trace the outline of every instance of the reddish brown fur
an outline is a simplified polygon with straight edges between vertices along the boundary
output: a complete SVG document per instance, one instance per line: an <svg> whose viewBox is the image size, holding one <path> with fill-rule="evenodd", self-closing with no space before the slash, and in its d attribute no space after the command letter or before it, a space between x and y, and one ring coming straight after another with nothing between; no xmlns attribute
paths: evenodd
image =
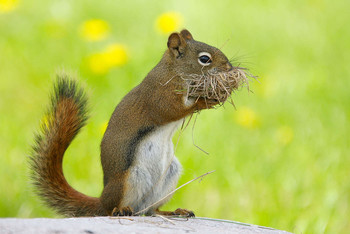
<svg viewBox="0 0 350 234"><path fill-rule="evenodd" d="M87 196L73 189L67 182L63 174L62 163L64 153L75 136L84 123L85 119L84 113L85 101L77 89L74 82L62 79L59 79L55 97L54 97L52 109L48 115L47 122L44 123L42 134L37 136L37 144L34 148L33 156L31 158L31 164L33 171L32 177L39 193L48 204L62 214L69 216L82 216L107 215L107 213L103 210L99 199Z"/></svg>
<svg viewBox="0 0 350 234"><path fill-rule="evenodd" d="M62 166L63 156L65 151L74 137L77 130L77 124L79 121L78 113L79 111L73 99L61 99L57 104L54 121L54 125L58 126L55 133L52 137L57 139L52 139L52 144L47 153L53 160L47 159L48 177L50 178L50 182L54 188L61 190L60 193L66 198L65 202L71 207L70 209L79 211L81 212L74 212L71 216L90 216L98 214L102 215L106 213L102 212L98 213L96 211L101 210L100 200L97 198L89 197L73 189L67 182L63 174Z"/></svg>
<svg viewBox="0 0 350 234"><path fill-rule="evenodd" d="M64 75L63 79L59 80L49 120L42 133L37 136L37 142L31 159L34 183L39 193L48 204L62 214L69 216L84 216L107 215L114 213L122 215L129 215L132 211L128 204L123 203L126 186L138 186L126 184L130 169L133 165L133 161L136 147L145 135L157 128L173 121L179 120L196 111L209 108L217 104L216 100L207 102L204 98L198 98L194 104L186 106L184 102L184 94L176 91L184 88L183 81L178 74L182 73L201 72L202 68L198 67L195 48L209 50L224 63L229 63L225 56L215 48L193 40L192 36L186 29L180 33L175 33L170 36L168 42L168 48L162 59L140 84L127 94L116 108L111 118L101 144L101 161L104 173L104 189L100 198L89 197L73 189L65 180L62 169L62 162L64 153L69 145L80 129L85 123L86 101L82 92L77 89L75 82L69 79ZM186 210L179 209L174 212L155 211L161 214L176 214L193 216L193 212ZM192 43L192 47L188 49L187 43ZM183 57L185 53L190 57Z"/></svg>
<svg viewBox="0 0 350 234"><path fill-rule="evenodd" d="M78 113L78 108L73 99L61 99L57 104L53 125L54 125L55 130L48 140L51 144L46 150L45 154L49 156L46 161L45 169L47 173L45 177L50 178L44 182L49 186L53 188L62 201L73 212L67 215L76 216L90 216L98 214L102 215L106 213L102 212L95 212L101 209L100 206L100 202L98 198L89 197L73 189L67 182L63 174L62 167L63 156L65 151L74 137L77 130L79 120Z"/></svg>
<svg viewBox="0 0 350 234"><path fill-rule="evenodd" d="M104 181L105 187L103 191L101 199L103 206L109 213L112 212L113 208L122 209L121 204L119 199L123 197L126 179L125 175L129 166L126 161L126 148L139 129L152 126L161 126L174 121L179 120L198 110L209 108L218 103L215 101L208 102L203 98L199 98L193 106L185 106L183 94L175 91L183 88L183 82L174 68L174 59L178 55L178 51L184 51L186 46L186 40L180 35L184 34L173 33L169 38L168 44L169 48L165 53L162 59L158 64L146 77L141 83L125 96L116 108L111 118L101 144L101 158L104 174ZM186 38L192 38L187 30Z"/></svg>

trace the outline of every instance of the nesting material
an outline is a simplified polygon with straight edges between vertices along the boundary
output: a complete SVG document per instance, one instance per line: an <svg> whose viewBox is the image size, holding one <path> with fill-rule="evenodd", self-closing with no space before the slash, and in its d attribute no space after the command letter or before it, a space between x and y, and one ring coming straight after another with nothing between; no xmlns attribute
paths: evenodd
<svg viewBox="0 0 350 234"><path fill-rule="evenodd" d="M193 74L181 77L186 82L186 86L187 97L202 98L209 100L216 100L219 104L223 104L231 95L234 91L241 87L247 87L249 91L249 78L257 78L249 72L246 68L238 67L234 67L231 71L227 72L211 72L200 74ZM233 105L232 98L231 100Z"/></svg>

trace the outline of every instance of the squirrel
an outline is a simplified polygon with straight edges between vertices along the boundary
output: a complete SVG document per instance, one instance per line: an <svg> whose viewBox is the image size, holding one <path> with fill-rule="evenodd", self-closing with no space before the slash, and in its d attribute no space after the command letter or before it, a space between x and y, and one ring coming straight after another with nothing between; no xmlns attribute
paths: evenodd
<svg viewBox="0 0 350 234"><path fill-rule="evenodd" d="M180 74L199 74L213 70L230 71L233 67L228 59L219 49L201 42L194 40L190 32L184 28L180 33L176 32L168 36L167 48L160 61L148 74L141 83L129 92L116 107L110 119L101 143L101 162L104 174L103 181L104 187L100 198L87 196L70 187L63 174L62 164L64 153L81 128L86 124L87 116L87 99L83 90L76 81L64 73L57 75L48 116L40 133L36 134L35 141L30 159L31 177L38 194L48 206L64 216L106 216L110 215L121 216L158 214L163 215L181 215L190 217L195 215L192 211L180 208L174 211L162 211L158 209L171 198L161 199L175 189L182 169L178 160L174 155L172 137L186 116L204 109L209 109L220 103L218 100L201 97L187 97L184 93L178 91L186 88Z"/></svg>

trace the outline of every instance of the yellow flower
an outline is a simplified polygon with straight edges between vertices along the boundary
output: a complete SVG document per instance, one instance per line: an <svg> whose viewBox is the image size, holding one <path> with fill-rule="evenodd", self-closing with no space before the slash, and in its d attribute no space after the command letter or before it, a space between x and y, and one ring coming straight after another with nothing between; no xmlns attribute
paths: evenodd
<svg viewBox="0 0 350 234"><path fill-rule="evenodd" d="M251 108L247 107L242 107L238 109L236 115L236 122L240 125L247 128L253 128L257 127L258 123L258 118L256 114Z"/></svg>
<svg viewBox="0 0 350 234"><path fill-rule="evenodd" d="M116 44L112 44L107 47L104 53L105 60L107 63L109 67L114 67L124 65L127 61L128 60L127 51L124 45L115 43Z"/></svg>
<svg viewBox="0 0 350 234"><path fill-rule="evenodd" d="M10 12L14 10L18 5L18 0L0 0L0 13L5 12L3 13L7 12Z"/></svg>
<svg viewBox="0 0 350 234"><path fill-rule="evenodd" d="M105 21L100 19L93 19L86 21L81 25L80 29L80 33L82 38L88 41L97 41L105 39L109 34L110 30L109 24Z"/></svg>
<svg viewBox="0 0 350 234"><path fill-rule="evenodd" d="M286 145L290 143L293 139L294 135L293 129L291 127L287 126L280 126L276 131L276 137L278 141L279 142L284 145Z"/></svg>
<svg viewBox="0 0 350 234"><path fill-rule="evenodd" d="M104 134L108 126L108 120L107 122L103 123L100 128L100 131L102 135Z"/></svg>
<svg viewBox="0 0 350 234"><path fill-rule="evenodd" d="M179 30L180 26L181 28L183 23L183 18L181 14L176 12L167 12L162 14L157 18L156 22L156 26L157 30L161 32L163 34L168 34L175 31Z"/></svg>
<svg viewBox="0 0 350 234"><path fill-rule="evenodd" d="M88 65L91 71L96 74L104 74L108 72L111 68L121 66L125 64L128 60L128 56L126 47L124 45L115 43L108 46L107 46L105 50L99 53L92 54L92 55L88 57Z"/></svg>
<svg viewBox="0 0 350 234"><path fill-rule="evenodd" d="M91 71L96 74L103 74L107 73L110 69L108 66L107 62L105 60L103 53L95 53L97 54L93 54L88 57L88 66Z"/></svg>

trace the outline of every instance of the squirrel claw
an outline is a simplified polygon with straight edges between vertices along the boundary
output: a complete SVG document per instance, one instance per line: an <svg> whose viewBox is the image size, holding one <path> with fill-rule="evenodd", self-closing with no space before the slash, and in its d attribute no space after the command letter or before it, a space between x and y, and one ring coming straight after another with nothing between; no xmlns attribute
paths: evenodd
<svg viewBox="0 0 350 234"><path fill-rule="evenodd" d="M195 217L195 213L194 215L193 211L185 209L184 209L179 208L175 210L174 213L176 215L178 215L188 217Z"/></svg>
<svg viewBox="0 0 350 234"><path fill-rule="evenodd" d="M127 206L125 207L123 207L119 209L116 207L114 208L112 212L112 216L131 216L133 215L133 211L131 207Z"/></svg>

